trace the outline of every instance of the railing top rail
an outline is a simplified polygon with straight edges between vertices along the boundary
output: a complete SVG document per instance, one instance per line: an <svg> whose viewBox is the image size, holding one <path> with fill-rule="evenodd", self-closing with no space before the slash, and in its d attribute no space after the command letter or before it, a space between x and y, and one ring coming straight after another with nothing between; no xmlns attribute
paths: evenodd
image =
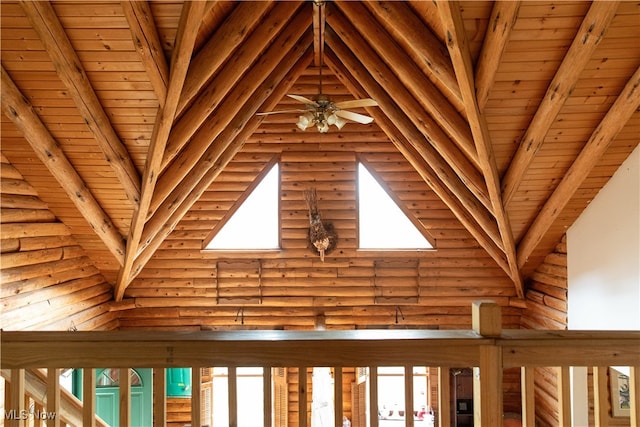
<svg viewBox="0 0 640 427"><path fill-rule="evenodd" d="M3 368L64 367L106 367L257 366L368 366L394 365L478 366L480 346L496 346L501 348L503 366L578 366L637 365L640 360L640 331L569 331L503 330L499 336L491 338L483 337L471 330L442 331L426 330L277 331L266 330L238 331L159 332L123 331L61 332L39 331L5 331L0 334L2 349L0 362Z"/></svg>

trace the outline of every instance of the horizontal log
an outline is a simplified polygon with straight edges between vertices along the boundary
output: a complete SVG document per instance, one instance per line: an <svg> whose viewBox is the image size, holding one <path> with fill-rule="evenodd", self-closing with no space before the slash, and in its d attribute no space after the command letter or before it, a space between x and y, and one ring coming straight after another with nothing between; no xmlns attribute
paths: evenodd
<svg viewBox="0 0 640 427"><path fill-rule="evenodd" d="M42 222L51 223L57 220L51 211L43 209L33 209L29 208L19 209L11 209L10 206L5 205L4 200L0 200L0 204L3 207L1 221L3 224L19 222Z"/></svg>
<svg viewBox="0 0 640 427"><path fill-rule="evenodd" d="M0 230L0 238L3 239L15 238L48 236L65 235L70 234L68 227L61 223L12 223L10 224L4 224Z"/></svg>

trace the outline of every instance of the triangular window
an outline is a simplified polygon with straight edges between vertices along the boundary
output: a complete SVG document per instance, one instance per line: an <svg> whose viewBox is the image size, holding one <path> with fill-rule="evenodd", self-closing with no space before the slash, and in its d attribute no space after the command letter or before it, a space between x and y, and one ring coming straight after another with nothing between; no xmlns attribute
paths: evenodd
<svg viewBox="0 0 640 427"><path fill-rule="evenodd" d="M359 233L359 248L364 249L429 249L434 248L431 244L412 222L386 191L363 164L359 163L358 170Z"/></svg>
<svg viewBox="0 0 640 427"><path fill-rule="evenodd" d="M216 250L266 250L279 248L279 235L278 231L279 217L279 170L277 162L268 172L239 207L235 211L231 211L230 217L207 245L205 249Z"/></svg>

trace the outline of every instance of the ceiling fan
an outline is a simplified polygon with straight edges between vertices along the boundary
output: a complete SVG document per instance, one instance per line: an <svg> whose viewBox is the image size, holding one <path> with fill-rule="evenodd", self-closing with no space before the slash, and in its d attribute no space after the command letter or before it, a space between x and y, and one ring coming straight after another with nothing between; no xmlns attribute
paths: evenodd
<svg viewBox="0 0 640 427"><path fill-rule="evenodd" d="M289 94L288 96L295 100L305 104L306 110L297 110L305 113L298 117L297 127L304 131L309 127L315 125L320 133L327 133L330 125L334 125L340 130L349 120L363 124L368 124L373 122L373 118L365 115L345 110L348 108L369 107L378 105L376 101L372 99L360 99L338 102L333 102L325 95L320 91L315 100L312 100L302 96Z"/></svg>
<svg viewBox="0 0 640 427"><path fill-rule="evenodd" d="M371 98L357 99L337 102L333 102L327 95L323 94L322 87L322 69L324 64L323 57L323 40L320 47L319 82L319 89L318 94L313 100L300 95L287 94L287 96L305 105L305 109L296 109L257 113L257 115L264 115L297 112L303 113L298 118L297 127L304 131L308 128L315 125L320 133L327 133L332 124L341 130L348 120L362 124L368 124L373 122L373 118L362 114L349 111L347 109L378 106L377 102ZM315 6L322 11L324 4L323 0L314 0ZM322 23L318 27L323 28ZM318 37L322 40L322 36Z"/></svg>

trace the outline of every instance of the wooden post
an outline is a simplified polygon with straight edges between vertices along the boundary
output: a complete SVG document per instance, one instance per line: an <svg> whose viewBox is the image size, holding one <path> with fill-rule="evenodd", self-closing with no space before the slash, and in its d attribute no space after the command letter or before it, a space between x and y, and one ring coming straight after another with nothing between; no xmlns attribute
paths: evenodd
<svg viewBox="0 0 640 427"><path fill-rule="evenodd" d="M438 367L438 409L439 427L449 427L451 425L451 409L450 405L451 401L450 372L450 367Z"/></svg>
<svg viewBox="0 0 640 427"><path fill-rule="evenodd" d="M192 367L192 385L191 408L191 427L200 427L201 425L202 401L201 403L202 381L201 367ZM229 400L231 403L231 387L230 385L229 390L230 395ZM231 424L231 411L230 414L230 426L235 424ZM229 375L231 372L232 368L229 368Z"/></svg>
<svg viewBox="0 0 640 427"><path fill-rule="evenodd" d="M629 380L630 390L630 425L635 426L640 425L640 366L630 366L630 376Z"/></svg>
<svg viewBox="0 0 640 427"><path fill-rule="evenodd" d="M609 409L608 375L607 373L609 367L593 367L594 409L594 421L596 427L608 427Z"/></svg>
<svg viewBox="0 0 640 427"><path fill-rule="evenodd" d="M535 393L534 372L534 368L528 367L521 367L521 391L522 413L522 427L535 427L535 401L534 397Z"/></svg>
<svg viewBox="0 0 640 427"><path fill-rule="evenodd" d="M166 427L166 368L153 368L153 427Z"/></svg>
<svg viewBox="0 0 640 427"><path fill-rule="evenodd" d="M238 422L238 386L237 367L228 367L228 396L229 426L237 426Z"/></svg>
<svg viewBox="0 0 640 427"><path fill-rule="evenodd" d="M344 413L343 402L343 372L341 367L334 367L334 402L335 426L338 427L342 426Z"/></svg>
<svg viewBox="0 0 640 427"><path fill-rule="evenodd" d="M9 427L24 427L27 414L25 407L25 373L24 369L11 369L10 396L9 407L4 410L9 411L11 416L7 423Z"/></svg>
<svg viewBox="0 0 640 427"><path fill-rule="evenodd" d="M559 426L564 427L572 427L571 404L571 395L570 372L569 367L559 367L557 370L557 388L559 404L558 411L559 409Z"/></svg>
<svg viewBox="0 0 640 427"><path fill-rule="evenodd" d="M307 427L307 404L308 400L307 389L307 367L298 367L298 400L299 398L298 407L298 427Z"/></svg>
<svg viewBox="0 0 640 427"><path fill-rule="evenodd" d="M503 413L502 368L502 348L493 344L480 346L480 367L474 367L474 425L483 426L501 426ZM501 307L493 301L477 301L472 304L472 325L475 332L485 337L499 337L501 333Z"/></svg>
<svg viewBox="0 0 640 427"><path fill-rule="evenodd" d="M119 415L120 425L125 426L130 424L130 417L131 397L130 393L131 379L130 375L129 368L119 368Z"/></svg>
<svg viewBox="0 0 640 427"><path fill-rule="evenodd" d="M272 367L264 367L263 370L263 423L264 427L272 427L273 410L272 409L273 405L272 382Z"/></svg>
<svg viewBox="0 0 640 427"><path fill-rule="evenodd" d="M83 426L90 427L95 427L96 424L95 419L96 400L95 396L96 380L96 374L95 369L86 368L82 370L83 378L83 400L82 398L83 406L82 414L83 420Z"/></svg>
<svg viewBox="0 0 640 427"><path fill-rule="evenodd" d="M60 401L60 380L59 382L60 369L52 368L47 368L47 392L46 411L50 414L55 414L55 418L52 420L47 419L47 426L60 427L61 422Z"/></svg>

